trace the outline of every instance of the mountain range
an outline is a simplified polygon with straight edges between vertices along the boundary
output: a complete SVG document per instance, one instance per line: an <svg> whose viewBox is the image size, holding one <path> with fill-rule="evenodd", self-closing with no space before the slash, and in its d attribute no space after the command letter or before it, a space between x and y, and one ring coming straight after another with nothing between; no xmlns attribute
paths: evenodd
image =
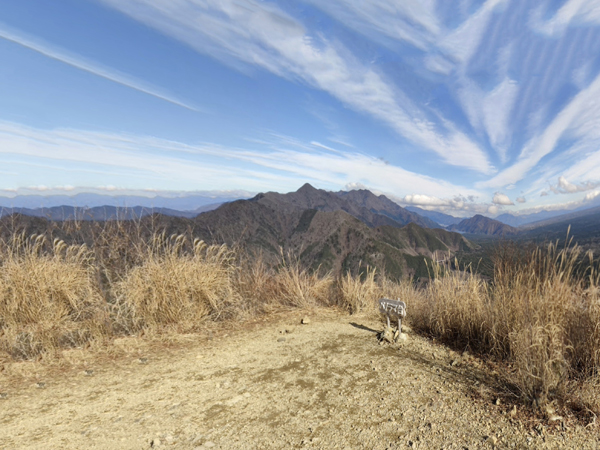
<svg viewBox="0 0 600 450"><path fill-rule="evenodd" d="M480 234L494 236L502 236L517 235L518 230L497 220L492 219L478 214L470 218L462 220L459 223L448 226L448 230L472 234Z"/></svg>
<svg viewBox="0 0 600 450"><path fill-rule="evenodd" d="M0 197L0 209L16 209L20 208L35 209L59 207L66 206L83 209L107 206L122 208L144 207L151 209L167 208L178 211L194 211L209 205L217 205L242 198L250 198L250 194L244 191L228 193L218 196L206 194L192 194L164 196L159 195L150 197L139 195L107 195L92 193L81 193L74 195L21 195L13 197Z"/></svg>
<svg viewBox="0 0 600 450"><path fill-rule="evenodd" d="M440 227L437 223L427 218L406 210L383 195L377 196L367 190L342 191L335 193L315 188L307 183L301 187L298 191L285 194L273 192L259 194L250 200L273 208L290 209L313 209L321 211L334 211L341 210L359 219L371 227L380 225L401 226L413 223L429 228Z"/></svg>
<svg viewBox="0 0 600 450"><path fill-rule="evenodd" d="M137 206L129 208L107 205L91 207L57 206L32 209L28 208L0 208L0 217L7 216L17 213L28 216L47 218L54 221L74 220L87 221L126 220L133 220L157 213L169 216L193 218L202 213L208 211L215 209L221 205L221 203L204 205L192 211L183 211L166 208L157 208L141 206Z"/></svg>
<svg viewBox="0 0 600 450"><path fill-rule="evenodd" d="M571 211L560 210L556 211L541 211L534 213L518 215L507 213L502 214L496 217L497 220L513 227L520 227L539 222L567 215L571 213Z"/></svg>
<svg viewBox="0 0 600 450"><path fill-rule="evenodd" d="M493 220L479 215L465 219L412 206L404 208L382 195L377 196L367 190L360 190L332 192L316 189L307 184L295 192L284 194L270 192L259 194L249 200L276 208L297 209L314 209L320 211L344 211L371 227L386 225L397 227L412 223L431 229L441 227L461 233L495 236L514 235L517 231L525 236L541 236L545 227L565 221L586 221L585 217L600 211L600 207L592 207L594 202L571 212L559 211L543 211L524 215L502 214ZM87 193L86 194L50 196L33 195L10 198L0 196L0 217L17 213L28 216L43 217L56 221L75 219L82 221L123 220L135 220L155 214L192 219L240 198L199 194L175 196L161 196L151 197L126 195L115 196ZM540 229L533 234L533 228ZM585 233L591 231L585 227Z"/></svg>
<svg viewBox="0 0 600 450"><path fill-rule="evenodd" d="M447 214L435 211L431 211L423 209L418 207L412 206L407 206L406 210L416 213L424 217L426 217L443 226L447 227L451 225L457 224L464 219Z"/></svg>
<svg viewBox="0 0 600 450"><path fill-rule="evenodd" d="M212 243L226 243L233 247L244 249L248 254L257 255L261 254L267 263L278 264L282 252L295 254L303 266L326 272L341 273L348 271L356 273L368 266L375 267L395 278L428 276L428 267L433 260L445 259L459 252L468 252L475 247L460 234L433 227L435 222L406 210L383 196L377 196L366 190L337 193L320 190L306 184L297 191L286 194L267 192L246 200L238 200L226 203L213 210L188 218L156 213L144 216L136 221L141 231L152 230L170 235L185 233ZM53 223L47 219L16 214L2 219L6 229L10 221L23 222L26 233L41 232ZM98 222L82 221L78 226L78 235L92 235L84 231Z"/></svg>
<svg viewBox="0 0 600 450"><path fill-rule="evenodd" d="M522 227L518 238L521 240L531 240L541 242L553 242L560 241L562 246L567 237L572 238L574 242L581 246L585 250L592 250L596 255L600 250L600 207L595 207L587 210L575 212L564 216L557 217L544 221Z"/></svg>
<svg viewBox="0 0 600 450"><path fill-rule="evenodd" d="M440 227L437 222L406 210L384 196L377 196L366 190L334 193L313 188L308 183L295 192L287 194L271 192L259 194L251 200L276 207L299 209L314 209L326 211L343 210L365 222L370 226L387 225L393 226L404 225L412 222L428 228ZM84 195L79 193L76 199L71 198L68 205L36 208L16 207L0 207L0 217L16 213L38 217L45 217L51 220L108 220L119 219L124 220L137 219L156 213L170 216L192 218L204 212L213 210L230 201L215 203L207 203L192 210L177 209L177 205L193 205L209 200L205 197L190 198L182 203L181 199L151 199L158 204L168 204L172 207L147 206L143 204L130 207L115 206L115 204L131 204L137 201L148 204L150 199L142 197L123 197L112 199L112 205L86 206L73 206L74 203L94 204L100 202L100 196L95 194ZM31 203L38 200L36 195L36 199L28 199L19 203Z"/></svg>

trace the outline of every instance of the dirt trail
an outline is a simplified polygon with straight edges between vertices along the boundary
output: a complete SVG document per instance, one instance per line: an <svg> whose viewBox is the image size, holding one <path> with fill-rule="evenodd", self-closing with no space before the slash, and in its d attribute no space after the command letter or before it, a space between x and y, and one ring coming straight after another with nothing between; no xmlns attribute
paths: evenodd
<svg viewBox="0 0 600 450"><path fill-rule="evenodd" d="M47 378L42 388L30 385L12 389L0 383L0 392L8 392L0 401L0 449L38 448L43 449L137 449L160 448L195 449L262 449L319 448L323 449L468 448L597 448L596 434L579 426L541 423L534 428L521 413L511 415L507 403L494 404L493 377L474 358L460 355L412 334L401 344L379 346L375 337L382 324L373 319L328 313L311 316L311 324L301 325L298 316L209 341L205 340L177 351L146 355L146 360L94 367L93 373L78 372L58 378Z"/></svg>

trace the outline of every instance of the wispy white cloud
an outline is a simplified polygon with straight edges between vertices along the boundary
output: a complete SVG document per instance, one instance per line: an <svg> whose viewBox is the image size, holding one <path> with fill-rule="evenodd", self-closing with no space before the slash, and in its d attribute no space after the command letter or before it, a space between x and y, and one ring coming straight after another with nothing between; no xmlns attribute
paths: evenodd
<svg viewBox="0 0 600 450"><path fill-rule="evenodd" d="M499 152L501 159L505 162L507 158L506 150L510 143L511 129L510 122L511 112L517 97L518 91L518 87L517 83L507 78L487 95L482 105L483 117L483 122L492 146Z"/></svg>
<svg viewBox="0 0 600 450"><path fill-rule="evenodd" d="M413 45L424 52L423 61L430 70L447 77L448 82L459 88L455 92L470 123L480 136L487 135L491 147L496 150L505 169L489 180L476 183L477 188L505 188L522 180L535 168L538 172L540 160L552 156L561 138L573 139L571 169L564 173L575 180L588 179L600 179L600 155L594 154L600 143L600 106L595 100L600 92L599 78L593 79L594 73L589 61L578 59L577 54L585 55L591 47L595 34L588 33L589 39L579 34L573 39L556 41L556 36L568 26L586 24L600 24L600 0L569 0L562 5L553 18L544 22L535 13L530 24L535 30L531 44L522 45L523 40L515 41L512 33L499 37L500 29L493 16L513 15L509 21L517 23L515 3L501 0L488 0L454 29L448 31L437 16L437 5L422 17L435 17L436 28L421 28L423 33ZM378 25L390 11L380 6L374 7L338 0L333 3L353 20L345 21L359 27L370 27L370 31L362 33L371 36L376 32L406 42L411 42ZM497 55L494 68L496 85L490 89L491 77L483 82L468 71L470 62L478 58L488 63L492 54ZM574 82L579 91L548 123L549 104L565 88L560 83ZM517 112L528 118L530 138L521 145L521 153L516 157L508 152L520 127L512 121ZM545 162L543 172L564 170L565 156L559 160ZM510 77L515 73L513 60L522 61L519 83ZM556 35L551 41L545 41L540 32ZM532 75L537 76L534 84L527 77ZM520 29L521 33L532 33L527 29ZM572 64L577 64L577 70L572 70ZM509 77L509 66L514 67ZM551 97L538 98L549 93Z"/></svg>
<svg viewBox="0 0 600 450"><path fill-rule="evenodd" d="M455 68L455 64L450 61L442 56L438 54L429 54L425 56L424 61L425 67L431 71L445 75L449 75Z"/></svg>
<svg viewBox="0 0 600 450"><path fill-rule="evenodd" d="M532 139L526 144L518 158L516 163L502 171L486 182L480 182L476 186L480 188L490 187L495 188L518 182L547 155L554 150L559 140L569 129L581 136L588 135L592 138L596 139L599 132L590 125L599 121L600 107L595 100L600 93L600 74L587 88L580 91L556 116L541 134ZM594 166L600 168L600 164Z"/></svg>
<svg viewBox="0 0 600 450"><path fill-rule="evenodd" d="M311 34L301 23L275 6L250 0L242 5L232 0L190 0L185 2L168 0L102 0L108 5L156 29L185 43L196 50L231 64L243 63L260 67L282 77L303 82L326 92L357 111L369 114L418 146L434 151L446 164L464 167L489 175L495 171L485 152L456 126L449 122L434 123L429 120L427 114L396 87L386 81L385 77L368 64L361 63L357 57L340 43L331 41L320 34Z"/></svg>
<svg viewBox="0 0 600 450"><path fill-rule="evenodd" d="M587 180L587 182L596 182L600 181L600 150L596 150L584 156L563 172L566 177L573 180Z"/></svg>
<svg viewBox="0 0 600 450"><path fill-rule="evenodd" d="M502 161L506 163L507 155L506 150L510 143L512 129L510 124L511 112L517 99L519 89L517 83L509 78L506 78L492 90L487 92L471 81L463 79L463 86L458 92L466 113L472 126L477 130L484 131L487 135L492 146L498 153Z"/></svg>
<svg viewBox="0 0 600 450"><path fill-rule="evenodd" d="M320 143L316 141L311 141L310 144L316 147L327 150L334 153L338 154L342 154L345 152L342 152L326 145Z"/></svg>
<svg viewBox="0 0 600 450"><path fill-rule="evenodd" d="M439 43L440 47L445 50L464 65L469 61L479 45L485 32L492 15L497 7L501 4L506 3L506 0L487 0L480 8L455 30L442 38Z"/></svg>
<svg viewBox="0 0 600 450"><path fill-rule="evenodd" d="M554 16L547 20L542 20L540 16L542 12L541 7L537 14L532 17L532 25L537 31L545 33L549 35L556 35L564 32L565 29L572 24L591 23L600 23L600 1L596 0L568 0L560 7Z"/></svg>
<svg viewBox="0 0 600 450"><path fill-rule="evenodd" d="M441 25L436 12L436 2L432 0L408 0L401 2L397 2L386 0L373 0L366 2L356 2L349 0L332 0L325 2L313 0L313 4L322 9L348 26L383 44L389 43L383 37L396 41L403 41L420 49L428 48L433 39L441 32Z"/></svg>
<svg viewBox="0 0 600 450"><path fill-rule="evenodd" d="M205 146L192 147L184 144L145 136L125 135L65 129L44 130L13 123L0 121L0 160L10 157L17 157L30 163L45 165L49 162L70 170L45 172L45 185L58 185L80 176L80 169L88 173L88 179L107 180L119 187L143 186L167 189L174 184L193 189L198 179L198 173L202 173L215 189L231 189L231 181L237 178L240 188L253 187L263 179L273 182L273 178L281 182L285 177L254 170L224 165L215 160L220 151L217 147ZM16 179L27 185L35 185L30 181L39 177L39 171L23 170ZM100 176L89 172L90 167L103 172ZM203 159L194 160L193 154L208 155ZM15 163L12 168L19 169ZM98 185L107 183L102 181Z"/></svg>
<svg viewBox="0 0 600 450"><path fill-rule="evenodd" d="M327 138L327 140L331 141L331 142L339 144L345 146L345 147L356 148L355 145L352 144L342 137L336 136L332 136Z"/></svg>
<svg viewBox="0 0 600 450"><path fill-rule="evenodd" d="M230 189L270 190L293 189L308 181L328 189L338 189L350 182L361 182L383 192L411 192L416 185L426 195L456 195L461 192L467 195L480 195L476 191L415 173L387 163L375 157L355 152L340 153L320 146L277 135L246 148L226 147L208 143L190 144L151 137L126 134L115 134L66 129L44 130L13 123L0 121L0 161L8 155L44 162L50 160L71 168L92 165L96 168L111 168L120 170L119 176L103 176L101 184L130 189L141 186L164 190L166 186L178 186L192 190L204 188L221 190ZM60 173L61 183L71 184L68 173ZM139 180L128 177L128 173L135 173ZM44 185L59 185L45 180ZM27 180L29 176L23 173L21 179Z"/></svg>
<svg viewBox="0 0 600 450"><path fill-rule="evenodd" d="M4 39L34 51L47 57L113 82L130 88L176 105L195 111L199 111L199 109L175 97L148 83L114 69L103 66L78 55L75 55L62 49L45 42L12 30L0 23L0 38Z"/></svg>

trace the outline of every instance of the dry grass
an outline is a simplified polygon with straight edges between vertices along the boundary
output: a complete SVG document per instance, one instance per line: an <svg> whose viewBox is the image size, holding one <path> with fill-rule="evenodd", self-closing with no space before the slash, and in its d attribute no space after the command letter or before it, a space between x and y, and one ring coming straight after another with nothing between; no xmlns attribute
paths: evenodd
<svg viewBox="0 0 600 450"><path fill-rule="evenodd" d="M302 267L300 262L290 253L284 255L282 250L279 267L272 277L271 294L274 301L284 306L299 308L313 308L317 306L329 306L333 304L334 292L333 294L334 280L330 273L319 277L318 270L310 271Z"/></svg>
<svg viewBox="0 0 600 450"><path fill-rule="evenodd" d="M368 267L363 276L353 277L349 272L338 281L339 297L338 304L344 309L353 314L366 310L375 310L377 299L381 297L382 290L375 280L376 270Z"/></svg>
<svg viewBox="0 0 600 450"><path fill-rule="evenodd" d="M206 320L216 321L245 318L265 314L283 308L310 308L333 305L335 285L332 275L320 276L303 268L292 255L282 255L279 267L268 267L261 258L252 259L223 245L212 245L181 235L167 237L163 234L145 233L134 225L108 221L103 227L93 227L93 247L82 244L68 245L49 236L32 236L28 238L15 234L6 242L0 243L0 351L14 358L25 359L43 356L60 356L62 349L87 345L107 338L143 332L168 338L168 332L188 332L198 330ZM77 232L77 223L67 223L70 233Z"/></svg>
<svg viewBox="0 0 600 450"><path fill-rule="evenodd" d="M230 305L239 300L233 286L234 254L225 246L209 246L199 239L193 243L191 251L186 251L187 239L183 236L173 236L167 239L164 235L155 235L148 248L141 264L128 271L120 282L115 283L116 300L115 315L115 322L127 331L165 326L175 326L183 330L193 330L206 318L219 319Z"/></svg>
<svg viewBox="0 0 600 450"><path fill-rule="evenodd" d="M464 345L485 342L486 338L484 331L487 322L486 313L486 285L477 277L471 274L455 273L449 276L441 277L440 267L434 267L433 271L437 272L433 281L427 288L425 294L412 301L413 311L411 315L414 326L415 326L456 345Z"/></svg>
<svg viewBox="0 0 600 450"><path fill-rule="evenodd" d="M576 245L559 250L553 243L544 248L538 248L524 254L515 246L504 246L496 257L494 281L490 284L484 283L478 276L463 272L441 273L439 268L432 268L438 277L422 293L412 298L412 324L417 328L455 346L474 350L505 362L509 369L506 375L508 383L513 386L524 400L540 406L550 399L568 399L573 393L573 382L593 379L599 375L600 341L600 299L593 272L586 278L578 277L581 252ZM586 391L579 386L578 392Z"/></svg>
<svg viewBox="0 0 600 450"><path fill-rule="evenodd" d="M93 256L85 245L66 245L63 241L55 240L51 245L44 236L32 236L26 240L21 234L1 247L0 286L0 327L1 333L0 348L17 358L29 358L47 354L54 354L59 348L81 345L108 331L107 310L97 286Z"/></svg>
<svg viewBox="0 0 600 450"><path fill-rule="evenodd" d="M238 305L236 309L236 316L240 318L256 316L269 313L276 309L275 294L274 272L265 262L263 256L259 255L254 258L250 258L242 252L238 252L238 258L234 281L235 289L243 300Z"/></svg>

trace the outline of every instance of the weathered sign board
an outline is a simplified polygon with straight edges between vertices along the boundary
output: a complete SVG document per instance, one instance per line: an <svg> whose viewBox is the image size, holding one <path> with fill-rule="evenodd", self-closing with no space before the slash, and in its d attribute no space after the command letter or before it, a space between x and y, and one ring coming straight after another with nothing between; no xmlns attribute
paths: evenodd
<svg viewBox="0 0 600 450"><path fill-rule="evenodd" d="M381 313L386 315L388 329L390 326L390 318L398 321L398 333L401 333L401 321L406 315L406 303L403 301L383 298L379 300L379 310Z"/></svg>

